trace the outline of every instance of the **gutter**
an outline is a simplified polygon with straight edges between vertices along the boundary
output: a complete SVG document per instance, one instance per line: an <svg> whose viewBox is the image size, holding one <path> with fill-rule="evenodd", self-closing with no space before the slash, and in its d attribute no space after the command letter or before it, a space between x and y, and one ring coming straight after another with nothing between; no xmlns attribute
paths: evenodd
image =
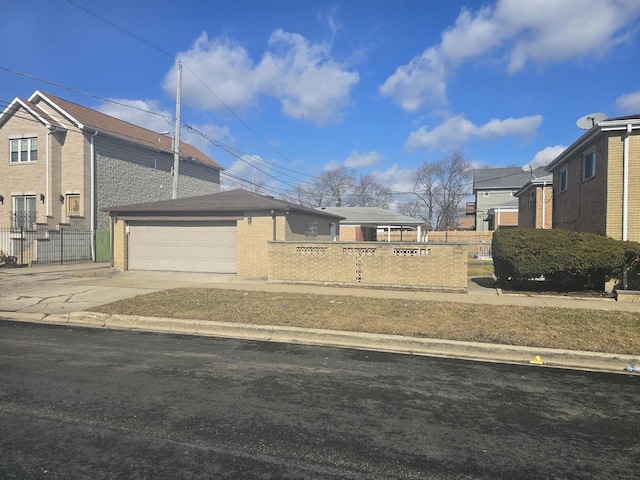
<svg viewBox="0 0 640 480"><path fill-rule="evenodd" d="M546 210L546 200L545 195L546 185L546 181L543 181L542 190L542 217L541 228L545 230Z"/></svg>
<svg viewBox="0 0 640 480"><path fill-rule="evenodd" d="M91 211L90 218L90 227L92 260L96 262L96 238L95 234L96 222L96 210L95 206L96 200L95 183L95 150L94 139L98 134L97 130L92 134L90 136L90 207Z"/></svg>

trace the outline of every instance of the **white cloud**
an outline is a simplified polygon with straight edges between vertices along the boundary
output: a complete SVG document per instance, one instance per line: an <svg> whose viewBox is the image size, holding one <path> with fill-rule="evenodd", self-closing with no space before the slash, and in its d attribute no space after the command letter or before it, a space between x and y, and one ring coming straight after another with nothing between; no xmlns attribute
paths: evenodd
<svg viewBox="0 0 640 480"><path fill-rule="evenodd" d="M621 96L616 99L616 106L617 108L626 112L633 112L635 113L640 112L640 90L627 94Z"/></svg>
<svg viewBox="0 0 640 480"><path fill-rule="evenodd" d="M381 156L378 152L372 151L362 154L354 150L345 161L344 166L348 168L354 168L367 167L379 164L381 160Z"/></svg>
<svg viewBox="0 0 640 480"><path fill-rule="evenodd" d="M474 137L485 139L495 139L510 136L529 138L536 132L542 122L542 116L538 115L518 118L508 118L503 120L493 119L481 126L477 126L462 115L457 115L450 118L431 130L423 126L418 130L411 133L405 145L406 150L413 151L422 148L430 150L447 150L458 147Z"/></svg>
<svg viewBox="0 0 640 480"><path fill-rule="evenodd" d="M96 108L100 112L159 133L165 132L172 137L174 133L174 122L173 118L174 112L163 110L157 100L110 99L111 101L104 102ZM219 153L209 140L196 132L183 127L180 133L181 140L194 146L214 159ZM210 124L192 125L194 129L217 141L227 144L234 143L235 139L231 136L229 127Z"/></svg>
<svg viewBox="0 0 640 480"><path fill-rule="evenodd" d="M408 65L400 66L393 75L386 80L379 90L382 95L391 97L403 109L410 112L418 110L426 101L433 105L446 105L446 74L442 59L437 49L429 48L421 56L413 58Z"/></svg>
<svg viewBox="0 0 640 480"><path fill-rule="evenodd" d="M376 170L371 173L377 182L388 187L395 192L411 192L413 188L413 180L412 178L414 171L413 169L402 169L395 164L385 170Z"/></svg>
<svg viewBox="0 0 640 480"><path fill-rule="evenodd" d="M561 145L547 147L537 153L531 161L526 164L530 165L534 168L541 166L546 166L566 149L566 147Z"/></svg>
<svg viewBox="0 0 640 480"><path fill-rule="evenodd" d="M543 0L524 2L520 0L498 0L494 6L481 8L475 12L463 8L454 26L442 33L439 45L427 47L423 53L415 57L406 65L402 65L380 86L379 93L389 97L406 111L416 111L425 104L438 105L446 104L446 80L464 62L486 55L490 55L504 62L509 73L517 72L530 63L543 64L602 55L614 46L626 41L634 32L636 19L640 16L640 3L635 0Z"/></svg>
<svg viewBox="0 0 640 480"><path fill-rule="evenodd" d="M166 131L173 131L173 113L162 109L158 101L154 100L109 99L98 106L96 110L108 115L159 133Z"/></svg>
<svg viewBox="0 0 640 480"><path fill-rule="evenodd" d="M206 110L222 110L225 105L232 110L248 108L255 105L262 96L279 100L284 115L296 119L300 119L324 125L340 120L343 109L351 103L350 93L360 79L357 73L349 71L332 57L330 43L311 43L299 34L289 33L279 29L273 32L269 40L267 49L258 63L254 62L245 48L227 39L209 39L205 32L194 43L191 49L178 55L184 62L182 100L195 108ZM177 69L175 64L165 77L163 87L170 94L175 94Z"/></svg>
<svg viewBox="0 0 640 480"><path fill-rule="evenodd" d="M343 166L341 162L337 160L331 160L322 167L322 170L325 172L339 168Z"/></svg>
<svg viewBox="0 0 640 480"><path fill-rule="evenodd" d="M242 187L246 188L254 188L258 189L259 186L267 184L271 179L270 175L271 167L264 159L257 155L250 155L244 154L222 173L221 178L222 185L225 190ZM256 185L254 187L250 184Z"/></svg>

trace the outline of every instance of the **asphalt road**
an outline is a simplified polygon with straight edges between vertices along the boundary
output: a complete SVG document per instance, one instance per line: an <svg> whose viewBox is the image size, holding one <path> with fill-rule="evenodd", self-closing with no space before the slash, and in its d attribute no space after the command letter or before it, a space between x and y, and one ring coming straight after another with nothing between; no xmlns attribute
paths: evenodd
<svg viewBox="0 0 640 480"><path fill-rule="evenodd" d="M637 479L640 471L640 377L433 358L353 350L174 335L0 322L0 479L121 479L125 478L258 479Z"/></svg>

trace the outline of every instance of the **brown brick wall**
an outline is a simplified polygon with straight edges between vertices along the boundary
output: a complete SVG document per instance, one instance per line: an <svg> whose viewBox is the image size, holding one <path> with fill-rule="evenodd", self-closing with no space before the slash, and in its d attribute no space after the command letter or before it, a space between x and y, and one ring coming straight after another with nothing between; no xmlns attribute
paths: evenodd
<svg viewBox="0 0 640 480"><path fill-rule="evenodd" d="M606 232L605 215L607 192L611 186L611 179L608 173L607 149L607 139L605 135L601 135L597 140L586 145L571 156L564 165L568 170L568 187L566 191L559 193L559 175L561 168L554 171L553 228L561 228L576 231L590 232L604 235ZM596 168L594 178L582 181L582 163L583 155L595 149L596 153Z"/></svg>
<svg viewBox="0 0 640 480"><path fill-rule="evenodd" d="M36 222L46 222L46 203L40 202L40 195L46 193L46 143L47 129L42 125L33 121L31 115L21 108L18 112L5 123L0 131L0 193L4 198L4 202L0 206L0 226L7 227L11 225L12 213L12 193L21 194L36 194ZM14 164L10 163L10 138L30 137L35 135L38 140L38 158L36 162L30 163L20 163Z"/></svg>
<svg viewBox="0 0 640 480"><path fill-rule="evenodd" d="M358 242L269 242L269 280L379 286L408 286L452 290L466 290L467 282L467 246L460 244L437 244Z"/></svg>
<svg viewBox="0 0 640 480"><path fill-rule="evenodd" d="M112 223L111 238L113 252L112 257L112 265L115 270L124 271L128 269L127 260L127 245L126 224L127 222L123 220L119 220Z"/></svg>
<svg viewBox="0 0 640 480"><path fill-rule="evenodd" d="M252 276L265 277L268 273L267 265L268 259L268 255L267 242L273 238L273 220L271 216L263 213L255 213L247 212L247 216L237 222L237 269L238 275L245 276ZM284 239L284 216L276 217L276 238Z"/></svg>
<svg viewBox="0 0 640 480"><path fill-rule="evenodd" d="M271 215L263 212L245 212L245 218L238 221L237 234L238 243L237 254L237 274L243 276L268 276L268 269L269 253L268 242L273 240L273 219ZM318 221L318 241L330 241L330 226L331 220L319 217L295 213L285 215L280 214L275 217L276 227L276 241L284 241L305 240L305 225L310 222Z"/></svg>
<svg viewBox="0 0 640 480"><path fill-rule="evenodd" d="M629 176L628 229L628 240L635 241L640 241L640 134L636 129L635 133L629 136Z"/></svg>
<svg viewBox="0 0 640 480"><path fill-rule="evenodd" d="M360 226L344 226L344 225L340 227L340 241L363 241L362 230Z"/></svg>
<svg viewBox="0 0 640 480"><path fill-rule="evenodd" d="M623 134L610 135L608 140L609 158L607 189L608 193L607 200L606 234L617 239L622 239L623 233L623 182L624 138ZM640 134L635 133L629 136L629 158L628 193L627 240L640 241Z"/></svg>

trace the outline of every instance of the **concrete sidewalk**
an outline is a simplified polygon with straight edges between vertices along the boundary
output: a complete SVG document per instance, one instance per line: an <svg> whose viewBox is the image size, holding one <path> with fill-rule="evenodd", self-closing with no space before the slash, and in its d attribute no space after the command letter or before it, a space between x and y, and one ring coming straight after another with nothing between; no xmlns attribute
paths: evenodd
<svg viewBox="0 0 640 480"><path fill-rule="evenodd" d="M219 275L177 272L115 272L106 264L83 264L79 265L50 266L0 270L0 319L104 328L115 328L298 343L388 351L408 354L446 356L479 360L515 363L527 363L538 355L550 366L622 372L625 366L640 363L640 357L463 342L457 342L396 336L320 330L247 325L179 319L97 314L83 311L95 306L151 292L175 288L216 288L252 291L300 293L336 296L349 296L495 305L504 305L640 312L640 304L632 302L617 302L613 299L591 299L555 296L502 294L485 279L470 279L467 293L455 293L309 285L269 282L265 279L245 278L234 275Z"/></svg>

